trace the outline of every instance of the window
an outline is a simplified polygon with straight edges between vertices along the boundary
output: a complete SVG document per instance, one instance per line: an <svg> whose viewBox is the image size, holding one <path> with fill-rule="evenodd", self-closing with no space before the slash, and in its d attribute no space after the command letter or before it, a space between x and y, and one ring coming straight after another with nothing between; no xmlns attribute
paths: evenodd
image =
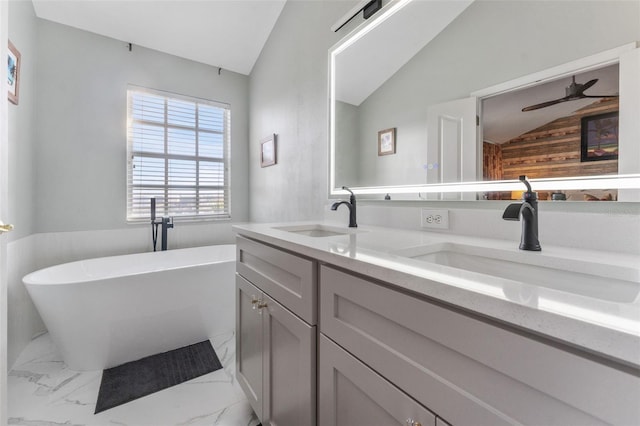
<svg viewBox="0 0 640 426"><path fill-rule="evenodd" d="M191 219L204 218L229 218L229 171L230 107L226 104L140 88L130 88L128 92L127 181L127 221L134 221L150 219L150 198L156 197L157 215Z"/></svg>

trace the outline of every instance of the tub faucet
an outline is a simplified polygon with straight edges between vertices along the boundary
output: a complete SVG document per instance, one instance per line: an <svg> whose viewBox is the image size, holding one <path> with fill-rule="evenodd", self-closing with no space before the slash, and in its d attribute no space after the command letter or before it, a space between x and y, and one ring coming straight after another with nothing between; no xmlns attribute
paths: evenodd
<svg viewBox="0 0 640 426"><path fill-rule="evenodd" d="M164 216L158 219L156 217L156 198L154 197L150 199L150 213L152 229L152 233L153 251L156 251L157 235L158 230L158 226L161 226L161 236L162 240L161 245L161 250L166 252L167 248L168 238L167 230L174 227L173 221L173 217Z"/></svg>
<svg viewBox="0 0 640 426"><path fill-rule="evenodd" d="M538 238L538 210L537 193L532 191L531 187L525 175L521 175L518 179L526 185L527 190L523 195L523 203L515 203L508 205L503 214L502 218L505 220L519 220L522 215L522 227L521 242L519 246L520 250L541 251L541 247Z"/></svg>
<svg viewBox="0 0 640 426"><path fill-rule="evenodd" d="M173 221L173 217L163 216L161 219L161 229L162 239L161 248L162 252L167 250L168 241L168 237L167 230L174 227Z"/></svg>
<svg viewBox="0 0 640 426"><path fill-rule="evenodd" d="M357 227L356 216L356 198L353 192L352 192L348 187L344 186L341 188L351 193L349 201L342 201L334 203L331 207L331 210L336 211L338 207L342 204L346 205L349 209L350 214L349 215L349 227Z"/></svg>

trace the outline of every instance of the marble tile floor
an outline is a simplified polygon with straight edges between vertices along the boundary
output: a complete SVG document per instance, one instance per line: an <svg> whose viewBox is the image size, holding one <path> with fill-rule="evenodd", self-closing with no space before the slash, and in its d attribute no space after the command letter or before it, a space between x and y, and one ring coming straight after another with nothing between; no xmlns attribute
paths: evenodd
<svg viewBox="0 0 640 426"><path fill-rule="evenodd" d="M235 335L231 332L210 339L223 365L222 369L94 415L102 371L78 372L67 368L47 333L35 338L21 354L8 375L8 425L39 426L188 426L214 425L223 426L257 426L259 422L235 379Z"/></svg>

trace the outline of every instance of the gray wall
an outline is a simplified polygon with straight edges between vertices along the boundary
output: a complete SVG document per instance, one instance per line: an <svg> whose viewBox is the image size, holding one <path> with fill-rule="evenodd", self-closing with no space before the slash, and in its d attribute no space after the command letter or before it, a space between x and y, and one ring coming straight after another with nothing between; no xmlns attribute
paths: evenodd
<svg viewBox="0 0 640 426"><path fill-rule="evenodd" d="M217 68L136 46L129 52L126 43L54 23L41 20L38 27L38 60L37 83L38 87L37 128L38 149L35 153L37 210L36 221L38 232L116 229L126 225L126 89L130 84L229 103L232 109L231 184L232 221L245 221L248 216L247 146L248 134L248 76L223 70L220 76Z"/></svg>
<svg viewBox="0 0 640 426"><path fill-rule="evenodd" d="M353 1L288 1L285 6L251 74L250 89L251 106L250 161L251 220L260 222L321 219L326 201L328 176L327 113L328 49L344 35L342 31L338 34L332 32L329 27L353 6ZM273 133L278 134L278 162L275 166L260 168L260 140Z"/></svg>
<svg viewBox="0 0 640 426"><path fill-rule="evenodd" d="M361 125L358 131L361 136L357 157L344 159L349 163L360 161L361 174L357 182L362 186L425 183L426 174L422 167L427 161L416 147L425 144L427 130L426 121L428 105L469 96L471 92L629 43L640 39L640 3L636 1L475 1L441 33L359 107L359 120L350 121ZM396 155L377 157L377 131L389 127L398 127L398 150Z"/></svg>
<svg viewBox="0 0 640 426"><path fill-rule="evenodd" d="M360 116L358 107L345 102L335 101L335 155L336 159L335 166L336 167L335 174L338 178L335 184L338 186L361 186L359 178L364 175L360 170L362 162L359 157L361 153L359 152L360 146L358 142L362 140L360 133L361 127L359 123Z"/></svg>
<svg viewBox="0 0 640 426"><path fill-rule="evenodd" d="M7 277L7 354L8 368L12 365L18 355L34 335L44 327L21 281L22 276L35 269L35 257L29 236L35 232L35 214L36 208L34 194L35 176L34 157L37 147L35 132L36 127L36 91L37 42L36 37L37 20L30 0L9 1L8 14L10 15L9 38L21 54L21 62L18 106L8 102L8 206L7 216L2 218L15 226L14 231L2 237L9 240L6 251Z"/></svg>
<svg viewBox="0 0 640 426"><path fill-rule="evenodd" d="M9 13L11 17L9 28L9 38L21 54L21 64L19 88L19 105L8 103L9 137L9 209L8 216L15 227L15 231L7 235L10 241L16 240L35 232L35 215L36 209L34 195L35 176L34 157L36 150L35 120L36 114L36 71L37 61L36 30L37 20L30 0L9 1Z"/></svg>

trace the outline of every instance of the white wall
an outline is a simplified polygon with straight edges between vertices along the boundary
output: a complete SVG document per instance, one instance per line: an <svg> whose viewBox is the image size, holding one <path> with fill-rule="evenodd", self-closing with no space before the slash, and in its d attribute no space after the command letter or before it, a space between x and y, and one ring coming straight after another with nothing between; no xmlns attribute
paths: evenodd
<svg viewBox="0 0 640 426"><path fill-rule="evenodd" d="M38 27L38 59L37 82L38 87L37 124L38 147L35 157L37 172L36 187L37 211L36 220L38 232L71 231L121 228L126 226L126 92L130 84L223 102L231 104L231 208L233 221L245 221L248 216L247 176L248 104L248 76L223 70L219 76L217 68L136 46L129 52L127 43L40 19Z"/></svg>
<svg viewBox="0 0 640 426"><path fill-rule="evenodd" d="M21 277L34 269L35 255L32 234L35 230L35 213L37 209L34 196L35 178L34 157L37 147L35 132L36 126L36 91L37 41L36 36L37 20L30 0L13 0L8 3L9 23L9 38L21 54L21 62L18 106L8 102L9 159L8 176L8 211L4 220L15 225L15 230L3 237L8 239L6 255L7 269L7 358L9 367L33 336L44 327L21 281Z"/></svg>
<svg viewBox="0 0 640 426"><path fill-rule="evenodd" d="M21 62L18 105L9 103L9 196L9 215L11 223L16 227L8 236L10 240L16 240L29 235L35 231L35 215L34 190L35 180L34 157L36 149L35 131L36 97L37 84L36 80L37 52L36 27L37 23L31 0L11 0L9 4L9 13L11 17L9 27L9 38L21 54Z"/></svg>
<svg viewBox="0 0 640 426"><path fill-rule="evenodd" d="M0 237L0 422L4 422L7 405L7 377L6 373L8 369L7 360L7 342L6 338L7 326L7 248L7 239ZM8 182L8 103L3 101L0 105L0 218L7 218ZM6 40L8 36L8 4L0 1L0 40ZM7 48L6 44L0 44L0 57L7 55ZM7 77L7 70L3 67L0 71L0 81L4 81Z"/></svg>
<svg viewBox="0 0 640 426"><path fill-rule="evenodd" d="M294 1L287 2L251 74L250 89L251 106L250 155L250 191L251 197L250 220L259 222L272 221L283 221L321 218L327 194L327 170L328 166L327 121L327 64L328 50L343 35L333 33L329 27L353 6L354 2L346 1ZM271 133L278 134L278 164L261 169L259 162L260 148L259 141Z"/></svg>

